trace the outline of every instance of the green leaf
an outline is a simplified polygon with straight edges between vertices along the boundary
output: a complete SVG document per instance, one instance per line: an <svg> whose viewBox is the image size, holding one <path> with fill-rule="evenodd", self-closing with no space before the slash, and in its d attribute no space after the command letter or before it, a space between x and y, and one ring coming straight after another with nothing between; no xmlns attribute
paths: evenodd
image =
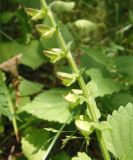
<svg viewBox="0 0 133 160"><path fill-rule="evenodd" d="M94 61L97 61L95 62L99 63L106 66L107 65L108 65L109 58L105 55L101 48L96 47L98 48L91 48L87 46L82 46L81 48L85 54L89 56L88 58L88 60L90 56Z"/></svg>
<svg viewBox="0 0 133 160"><path fill-rule="evenodd" d="M21 108L19 112L23 112L24 111L35 116L40 119L51 121L53 121L61 123L65 123L69 116L70 116L69 105L64 99L62 96L62 95L64 92L64 91L57 89L53 90L46 91L37 96L32 102L27 104Z"/></svg>
<svg viewBox="0 0 133 160"><path fill-rule="evenodd" d="M54 156L53 160L70 160L70 157L66 154L68 153L62 152L61 151L58 155Z"/></svg>
<svg viewBox="0 0 133 160"><path fill-rule="evenodd" d="M113 58L112 62L112 66L114 66L114 70L115 69L117 73L121 74L124 78L130 80L133 84L133 71L132 73L133 69L133 56L120 56Z"/></svg>
<svg viewBox="0 0 133 160"><path fill-rule="evenodd" d="M19 87L19 89L21 96L26 96L31 95L38 92L42 90L43 86L44 85L38 84L40 83L31 82L27 80L23 79L20 84Z"/></svg>
<svg viewBox="0 0 133 160"><path fill-rule="evenodd" d="M0 19L1 23L4 23L5 24L9 22L16 14L16 12L4 11L6 12L4 12L0 14Z"/></svg>
<svg viewBox="0 0 133 160"><path fill-rule="evenodd" d="M65 12L69 12L74 9L75 5L75 2L71 1L73 2L58 1L59 0L55 1L51 4L51 6L52 10L58 13Z"/></svg>
<svg viewBox="0 0 133 160"><path fill-rule="evenodd" d="M33 128L29 130L26 135L22 137L21 143L22 145L22 149L24 154L28 159L29 160L42 160L48 146L48 142L50 138L50 136L48 132L40 130Z"/></svg>
<svg viewBox="0 0 133 160"><path fill-rule="evenodd" d="M0 59L0 63L1 63L7 60L13 56L19 53L22 53L23 55L22 59L22 63L29 66L33 68L35 68L44 63L46 60L42 54L42 50L41 50L42 48L39 42L40 41L35 40L33 41L30 42L32 43L25 45L27 44L21 44L13 42L6 42L0 43L0 54L1 58Z"/></svg>
<svg viewBox="0 0 133 160"><path fill-rule="evenodd" d="M98 96L103 97L105 95L111 94L115 92L118 92L122 87L119 82L112 80L114 79L103 77L103 76L100 70L95 68L93 68L88 70L87 69L86 74L91 77L92 80L87 84L88 89L94 97L100 97Z"/></svg>
<svg viewBox="0 0 133 160"><path fill-rule="evenodd" d="M119 111L115 111L111 114L113 115L109 115L107 121L110 125L112 129L112 131L107 130L104 132L103 133L107 148L108 148L108 150L121 160L129 160L133 159L133 104L129 103L125 106L125 109L122 105L118 110Z"/></svg>
<svg viewBox="0 0 133 160"><path fill-rule="evenodd" d="M86 153L82 152L78 152L78 156L77 157L73 157L72 160L91 160L90 156L89 158L88 155Z"/></svg>

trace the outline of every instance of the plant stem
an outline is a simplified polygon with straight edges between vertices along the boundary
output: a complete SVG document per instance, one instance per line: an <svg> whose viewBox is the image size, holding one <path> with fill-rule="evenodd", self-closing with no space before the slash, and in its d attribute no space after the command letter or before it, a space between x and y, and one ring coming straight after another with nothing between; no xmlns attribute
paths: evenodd
<svg viewBox="0 0 133 160"><path fill-rule="evenodd" d="M14 116L15 112L13 102L12 104L12 100L10 96L9 91L6 85L7 84L4 84L5 90L5 95L7 98L9 109L11 113L12 114L13 114L12 122L14 130L16 137L16 138L19 143L19 139L18 130L16 118Z"/></svg>
<svg viewBox="0 0 133 160"><path fill-rule="evenodd" d="M68 122L72 119L73 113L71 113L71 114L67 120L66 123L64 123L61 127L53 140L49 146L43 158L43 160L47 160L46 159L48 156L50 152L57 140L60 135Z"/></svg>
<svg viewBox="0 0 133 160"><path fill-rule="evenodd" d="M72 55L70 51L67 51L67 57L66 55L67 60L73 71L75 73L78 75L79 75L77 79L77 80L79 84L81 89L82 89L84 96L86 99L86 104L90 112L91 117L94 122L98 122L98 120L95 112L94 107L92 103L89 99L89 95L90 95L89 91L87 89L86 84L81 74L80 73L80 72ZM66 43L61 33L58 28L56 21L53 15L53 14L50 9L49 10L47 4L45 0L40 0L42 6L42 10L43 8L48 9L48 13L47 13L50 19L53 26L53 27L57 28L56 34L61 47L62 48L65 53L67 49L68 48ZM99 131L96 131L96 132L98 139L99 143L104 159L105 160L110 160L110 157L104 141L104 139L102 135Z"/></svg>

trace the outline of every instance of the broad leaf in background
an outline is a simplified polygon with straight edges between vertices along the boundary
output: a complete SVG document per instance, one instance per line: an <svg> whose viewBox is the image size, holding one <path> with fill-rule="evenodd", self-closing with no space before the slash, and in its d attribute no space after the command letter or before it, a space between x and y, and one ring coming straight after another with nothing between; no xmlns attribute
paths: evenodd
<svg viewBox="0 0 133 160"><path fill-rule="evenodd" d="M22 61L22 63L29 66L33 68L35 68L42 64L46 61L45 57L42 54L42 48L39 41L35 40L33 41L31 41L30 44L26 45L27 44L21 44L13 42L6 42L0 43L0 63L4 62L5 61L15 55L21 53L23 54Z"/></svg>
<svg viewBox="0 0 133 160"><path fill-rule="evenodd" d="M98 48L91 48L86 46L82 46L81 48L83 52L87 55L88 55L88 59L87 57L88 61L90 56L94 61L95 61L100 64L105 65L105 66L108 65L109 58L105 55L101 48L96 47ZM90 65L89 63L88 65Z"/></svg>
<svg viewBox="0 0 133 160"><path fill-rule="evenodd" d="M57 0L55 2L54 0L52 4L51 2L51 8L54 12L59 13L65 12L69 12L74 9L75 5L75 2L71 1L72 2L68 2Z"/></svg>
<svg viewBox="0 0 133 160"><path fill-rule="evenodd" d="M62 95L65 93L61 90L57 89L53 90L46 91L37 96L32 102L27 104L21 108L19 112L24 112L24 111L35 116L40 119L51 121L53 121L61 123L65 123L69 116L70 116L69 105L64 99Z"/></svg>
<svg viewBox="0 0 133 160"><path fill-rule="evenodd" d="M117 72L122 75L123 75L124 79L128 79L128 81L133 83L133 56L119 56L112 59L112 66L114 66L116 71Z"/></svg>
<svg viewBox="0 0 133 160"><path fill-rule="evenodd" d="M110 96L105 96L105 97L101 99L103 112L104 112L108 113L106 112L112 113L113 110L117 110L119 107L120 106L124 106L128 103L130 102L133 103L133 94L132 96L129 92L125 91L121 91L116 93L115 93Z"/></svg>
<svg viewBox="0 0 133 160"><path fill-rule="evenodd" d="M28 159L29 160L42 160L44 155L45 155L45 153L47 149L49 143L48 142L50 139L51 138L49 133L43 130L39 130L35 128L33 128L27 132L26 131L26 135L22 137L21 143L22 145L22 149L24 154Z"/></svg>
<svg viewBox="0 0 133 160"><path fill-rule="evenodd" d="M42 84L37 83L33 82L23 79L20 84L19 87L19 91L21 95L22 96L26 96L31 95L38 92L42 90L43 86Z"/></svg>
<svg viewBox="0 0 133 160"><path fill-rule="evenodd" d="M58 155L54 156L53 160L70 160L70 158L67 153L63 152L60 152Z"/></svg>
<svg viewBox="0 0 133 160"><path fill-rule="evenodd" d="M91 160L90 156L89 158L88 155L86 153L82 152L78 152L78 153L77 157L73 157L72 160Z"/></svg>
<svg viewBox="0 0 133 160"><path fill-rule="evenodd" d="M121 86L120 83L117 82L112 79L107 77L108 78L103 77L102 73L99 69L93 68L88 70L87 69L86 74L91 77L92 80L87 84L88 90L92 92L91 94L96 97L100 97L99 96L101 97L105 95L111 94L115 92L117 92L122 88L122 84Z"/></svg>
<svg viewBox="0 0 133 160"><path fill-rule="evenodd" d="M110 125L112 129L112 131L107 130L104 132L103 133L108 150L121 160L132 160L133 158L133 104L130 103L126 105L125 108L122 106L117 110L119 111L113 111L112 115L109 115L107 120Z"/></svg>
<svg viewBox="0 0 133 160"><path fill-rule="evenodd" d="M2 81L3 77L1 70L0 73L0 115L3 115L9 117L7 118L11 118L13 116L9 110L8 107L7 97L6 99L3 83L3 79Z"/></svg>

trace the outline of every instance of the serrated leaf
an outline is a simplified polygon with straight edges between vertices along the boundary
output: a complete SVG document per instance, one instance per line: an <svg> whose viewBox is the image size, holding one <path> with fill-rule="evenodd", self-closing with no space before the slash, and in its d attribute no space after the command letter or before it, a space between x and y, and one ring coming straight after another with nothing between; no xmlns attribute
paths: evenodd
<svg viewBox="0 0 133 160"><path fill-rule="evenodd" d="M38 130L34 128L33 128L29 131L28 131L26 135L22 137L21 143L22 145L22 149L24 154L28 159L29 160L42 160L48 146L48 142L50 138L50 137L49 133L43 130L42 132L42 130ZM33 131L34 129L34 133Z"/></svg>
<svg viewBox="0 0 133 160"><path fill-rule="evenodd" d="M42 84L37 83L33 82L23 79L20 84L19 87L19 89L21 96L26 96L31 95L38 92L42 90L43 86Z"/></svg>
<svg viewBox="0 0 133 160"><path fill-rule="evenodd" d="M78 152L78 153L77 157L73 157L72 160L91 160L90 156L89 158L88 155L86 153L82 152Z"/></svg>
<svg viewBox="0 0 133 160"><path fill-rule="evenodd" d="M95 97L100 97L98 96L103 97L104 95L108 95L111 94L115 92L118 92L122 87L123 86L119 84L121 83L114 81L113 79L106 77L108 78L103 77L103 76L100 70L95 68L93 68L88 70L87 69L86 74L90 76L92 80L87 84L88 90L92 92L90 93Z"/></svg>
<svg viewBox="0 0 133 160"><path fill-rule="evenodd" d="M74 9L75 5L75 2L72 1L70 2L61 1L57 0L58 1L54 1L51 5L52 10L58 13L65 12L69 12Z"/></svg>
<svg viewBox="0 0 133 160"><path fill-rule="evenodd" d="M133 104L130 103L126 105L125 108L122 106L117 110L119 111L115 111L111 114L113 115L108 116L108 118L107 120L110 125L112 129L112 131L107 130L104 132L103 133L106 144L107 147L109 151L113 153L118 159L123 160L129 160L133 159Z"/></svg>
<svg viewBox="0 0 133 160"><path fill-rule="evenodd" d="M53 121L61 123L65 123L69 116L70 116L69 105L64 99L62 95L64 92L64 91L57 89L53 90L46 91L38 95L32 102L27 104L20 109L19 112L24 112L24 111L35 116L40 119L51 121Z"/></svg>
<svg viewBox="0 0 133 160"><path fill-rule="evenodd" d="M23 44L16 43L10 42L6 42L0 43L0 54L1 58L0 59L0 63L4 62L5 61L15 55L19 53L22 53L23 54L22 59L22 63L31 67L34 68L38 67L40 65L46 61L46 60L42 54L42 49L41 51L42 46L41 48L39 41L35 40L33 41L31 41L31 43L27 45Z"/></svg>

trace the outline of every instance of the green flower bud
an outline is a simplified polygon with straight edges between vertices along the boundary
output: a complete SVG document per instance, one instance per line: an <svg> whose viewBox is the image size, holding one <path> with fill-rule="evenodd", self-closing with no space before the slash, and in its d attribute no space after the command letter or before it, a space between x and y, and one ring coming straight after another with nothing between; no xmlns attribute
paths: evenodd
<svg viewBox="0 0 133 160"><path fill-rule="evenodd" d="M75 120L75 124L76 126L83 136L87 138L90 134L94 131L93 122L91 122L91 121L87 116L81 115Z"/></svg>
<svg viewBox="0 0 133 160"><path fill-rule="evenodd" d="M42 38L51 38L55 32L55 28L52 27L52 28L48 26L43 24L38 24L40 25L36 25L36 28L37 30L40 34Z"/></svg>
<svg viewBox="0 0 133 160"><path fill-rule="evenodd" d="M62 84L66 85L64 86L69 86L75 82L77 77L78 76L74 73L70 74L69 73L57 72L57 76L62 82Z"/></svg>
<svg viewBox="0 0 133 160"><path fill-rule="evenodd" d="M50 62L53 63L57 62L58 61L62 58L64 57L64 51L63 53L62 49L56 48L54 48L49 51L43 51L44 55L48 57L49 59L50 57Z"/></svg>
<svg viewBox="0 0 133 160"><path fill-rule="evenodd" d="M85 98L81 95L78 95L70 92L71 93L66 94L68 95L63 96L65 99L66 100L70 103L72 107L74 107L80 104L80 105L83 104L84 100L85 102Z"/></svg>
<svg viewBox="0 0 133 160"><path fill-rule="evenodd" d="M37 20L44 19L46 17L47 13L47 11L45 10L40 9L42 10L38 10L30 8L25 8L26 13L33 18L30 18L35 21Z"/></svg>

